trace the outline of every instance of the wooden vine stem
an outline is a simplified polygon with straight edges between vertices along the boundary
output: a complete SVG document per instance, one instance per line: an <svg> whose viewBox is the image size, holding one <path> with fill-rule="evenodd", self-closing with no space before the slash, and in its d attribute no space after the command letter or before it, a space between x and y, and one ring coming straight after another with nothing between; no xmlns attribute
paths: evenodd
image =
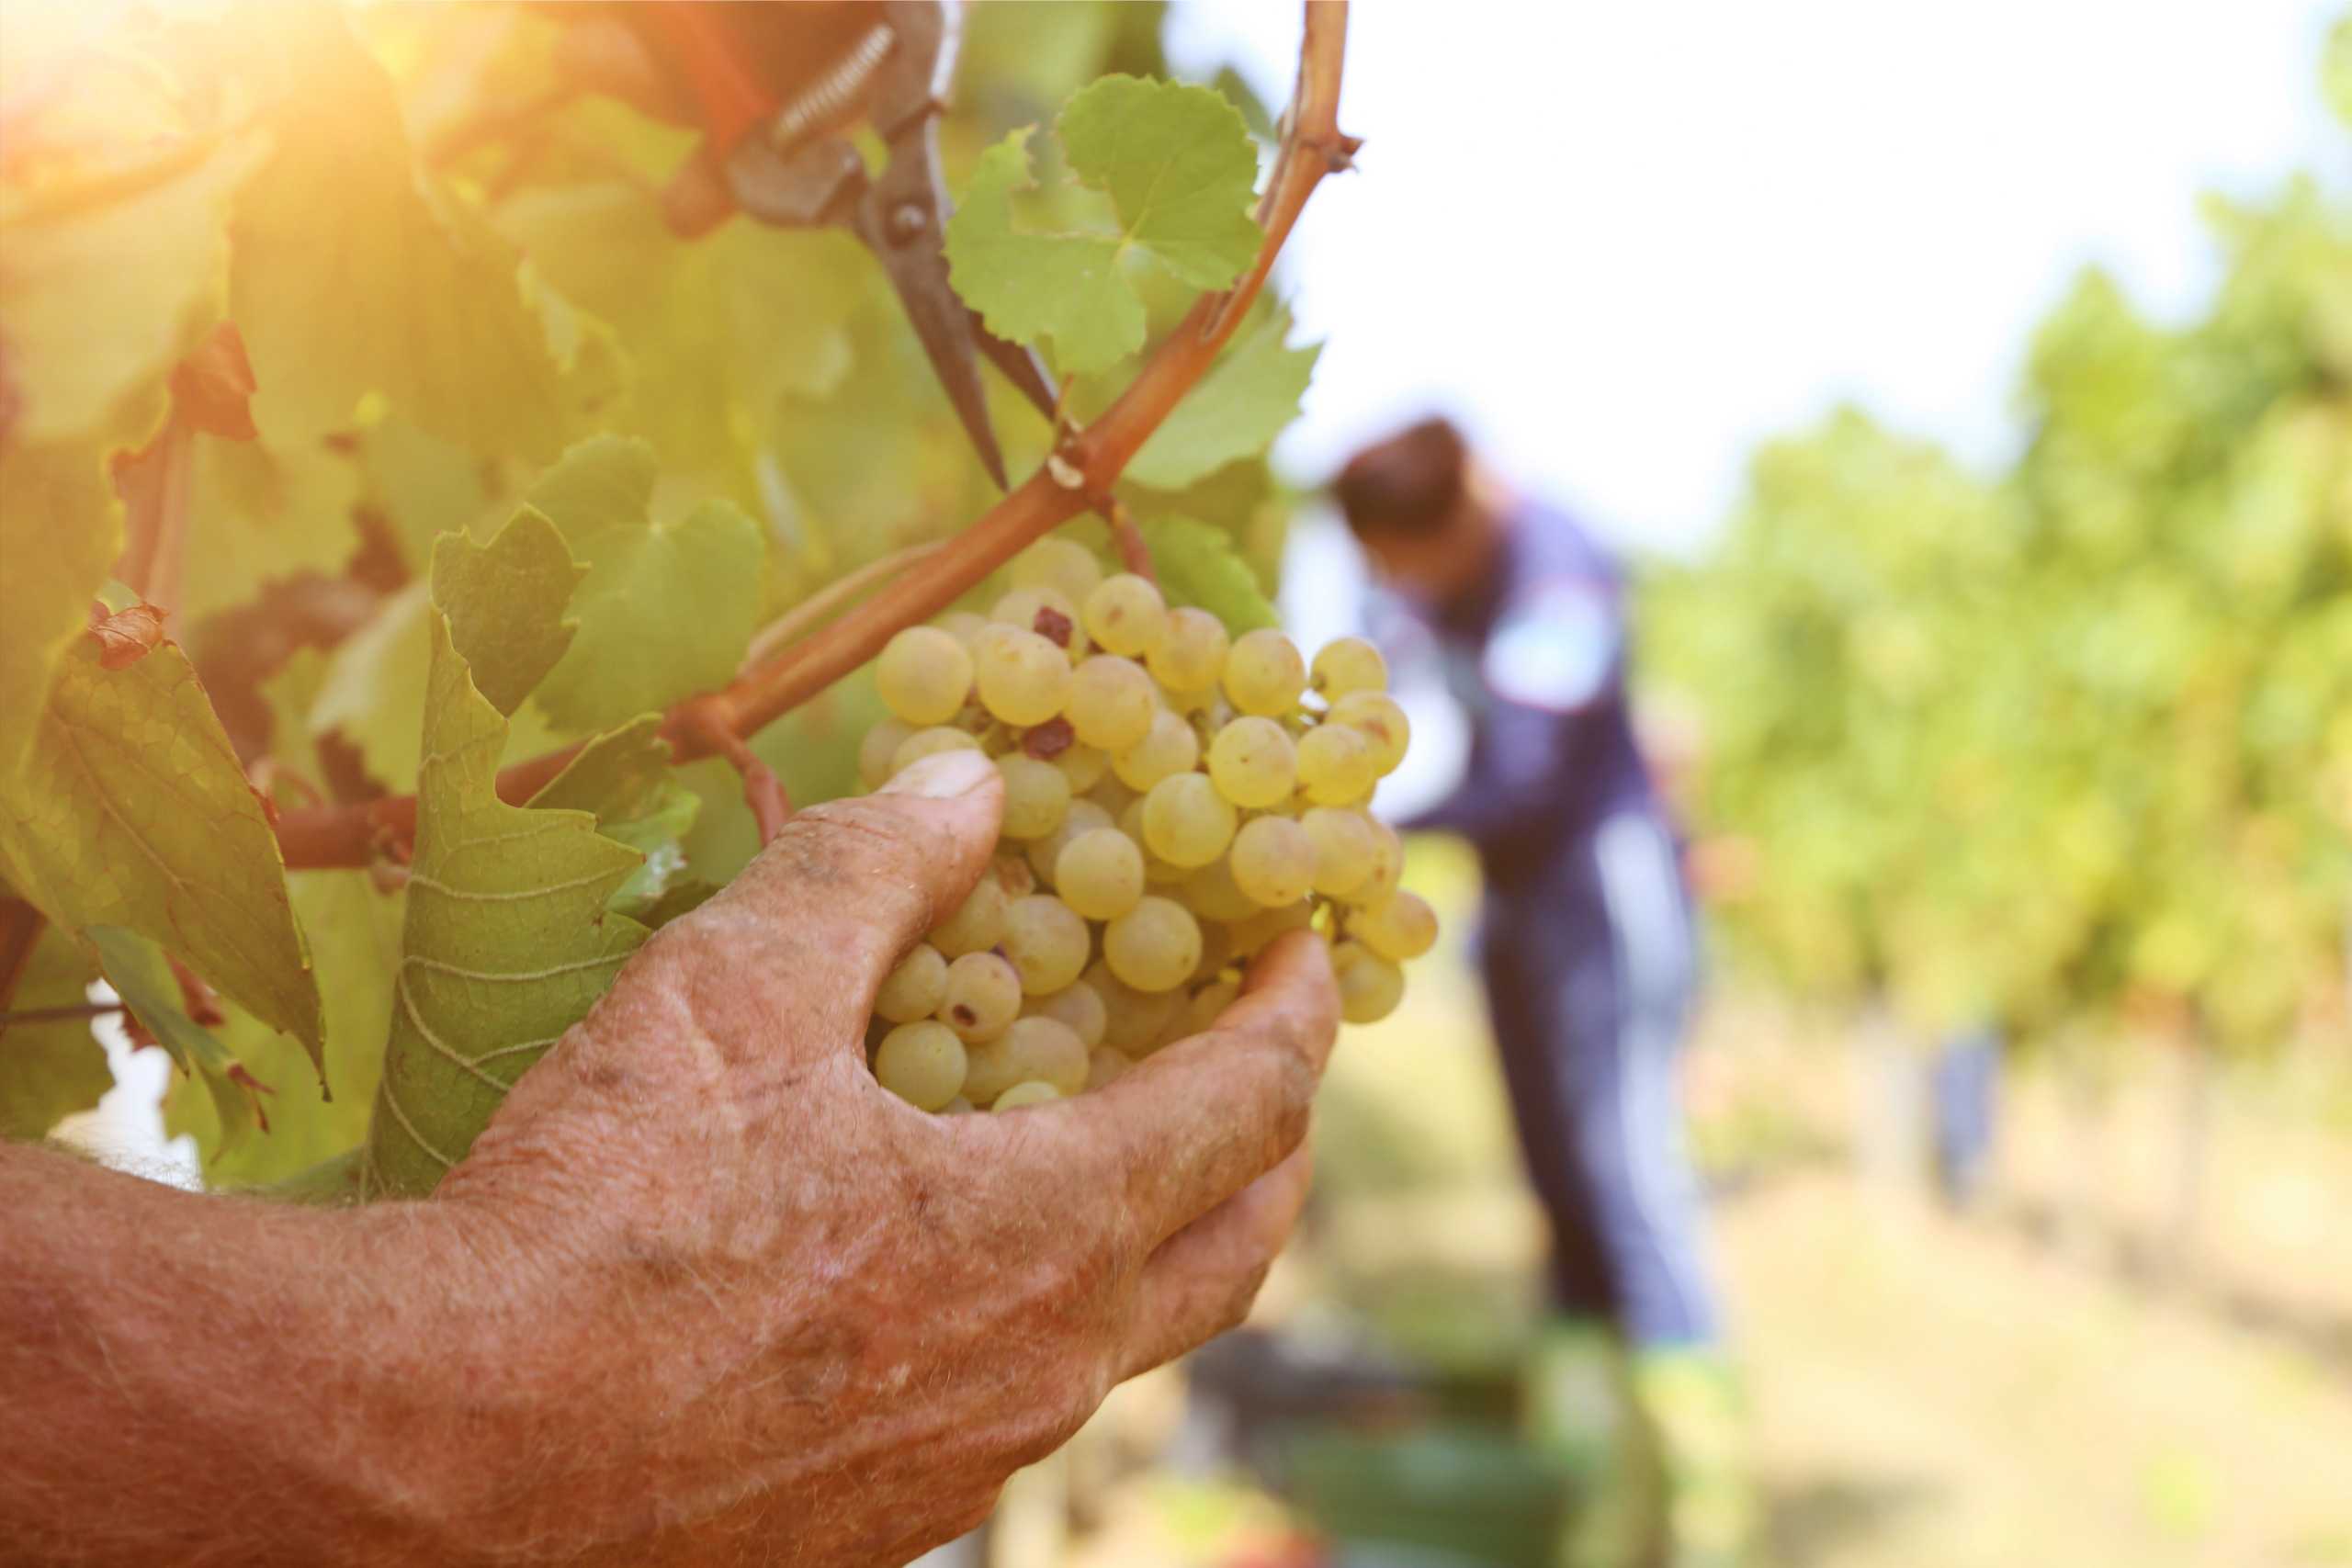
<svg viewBox="0 0 2352 1568"><path fill-rule="evenodd" d="M1134 456L1204 375L1255 299L1307 200L1326 175L1349 168L1360 142L1337 126L1348 7L1344 0L1306 0L1305 33L1296 85L1273 169L1256 212L1265 238L1254 264L1231 289L1201 299L1110 408L1091 425L1067 433L1041 468L965 529L887 581L857 606L741 672L726 688L688 699L669 711L663 730L679 762L728 752L741 761L742 741L873 659L897 630L935 615L1031 542L1100 503ZM404 843L415 826L414 797L399 796L353 805L285 811L277 825L281 850L289 869L366 865L381 845ZM501 797L520 804L556 775L578 746L516 764L499 774Z"/></svg>

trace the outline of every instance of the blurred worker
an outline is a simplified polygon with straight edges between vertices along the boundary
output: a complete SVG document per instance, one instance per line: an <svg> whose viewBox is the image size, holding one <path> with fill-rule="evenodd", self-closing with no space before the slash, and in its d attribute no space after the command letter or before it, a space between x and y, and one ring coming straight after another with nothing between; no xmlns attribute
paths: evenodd
<svg viewBox="0 0 2352 1568"><path fill-rule="evenodd" d="M1722 1354L1720 1311L1706 1260L1697 1183L1685 1153L1673 1071L1696 979L1692 914L1668 818L1636 743L1625 687L1626 641L1622 578L1611 556L1564 513L1512 496L1473 457L1454 425L1432 418L1368 447L1350 460L1333 484L1338 503L1402 613L1382 635L1400 665L1434 658L1473 726L1467 775L1448 799L1404 827L1460 833L1480 852L1487 887L1482 960L1493 1023L1529 1174L1553 1224L1552 1285L1555 1312L1528 1392L1535 1435L1568 1467L1583 1498L1558 1560L1575 1568L1657 1560L1662 1530L1676 1565L1731 1562L1747 1529L1734 1385Z"/></svg>

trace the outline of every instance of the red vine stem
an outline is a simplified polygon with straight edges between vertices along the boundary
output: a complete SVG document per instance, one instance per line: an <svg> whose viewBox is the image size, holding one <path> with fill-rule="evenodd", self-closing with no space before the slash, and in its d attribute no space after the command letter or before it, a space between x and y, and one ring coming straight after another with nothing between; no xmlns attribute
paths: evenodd
<svg viewBox="0 0 2352 1568"><path fill-rule="evenodd" d="M1042 468L961 532L880 587L870 598L714 693L689 699L671 710L662 730L680 762L721 751L715 737L746 738L818 694L875 657L894 632L940 612L1029 543L1096 504L1110 491L1133 456L1205 373L1261 289L1306 200L1327 175L1346 169L1360 143L1336 126L1348 10L1345 0L1307 0L1299 73L1286 131L1257 213L1265 237L1254 264L1230 290L1201 299L1105 413L1066 437ZM401 840L414 831L414 797L401 796L336 807L285 812L277 830L288 868L366 865L379 842ZM498 776L500 796L520 804L556 775L578 747L511 766Z"/></svg>

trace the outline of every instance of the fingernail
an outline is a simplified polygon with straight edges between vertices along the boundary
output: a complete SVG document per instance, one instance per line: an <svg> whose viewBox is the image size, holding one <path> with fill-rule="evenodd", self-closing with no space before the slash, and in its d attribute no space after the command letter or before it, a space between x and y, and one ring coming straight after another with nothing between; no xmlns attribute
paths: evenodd
<svg viewBox="0 0 2352 1568"><path fill-rule="evenodd" d="M912 795L920 798L944 799L964 795L976 789L997 770L989 758L977 750L961 749L934 754L919 760L892 777L878 793Z"/></svg>

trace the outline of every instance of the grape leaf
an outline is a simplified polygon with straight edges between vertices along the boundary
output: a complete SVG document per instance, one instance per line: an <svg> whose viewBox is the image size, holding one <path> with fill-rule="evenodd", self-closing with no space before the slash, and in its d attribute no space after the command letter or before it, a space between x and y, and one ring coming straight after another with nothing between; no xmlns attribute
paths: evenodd
<svg viewBox="0 0 2352 1568"><path fill-rule="evenodd" d="M475 546L464 534L445 535L435 546L432 571L432 598L448 618L453 644L469 664L477 688L503 716L509 716L558 663L571 643L577 624L563 619L564 611L585 571L571 559L562 536L543 513L526 506L485 546Z"/></svg>
<svg viewBox="0 0 2352 1568"><path fill-rule="evenodd" d="M313 739L335 733L357 749L368 776L390 789L405 788L416 776L421 759L420 736L427 686L431 608L427 583L416 581L383 601L373 616L340 643L330 655L307 721Z"/></svg>
<svg viewBox="0 0 2352 1568"><path fill-rule="evenodd" d="M0 861L10 882L58 925L77 932L97 926L122 926L167 947L220 991L300 1040L318 1064L322 1040L321 1006L303 939L292 917L277 840L190 663L177 645L166 641L122 670L104 670L95 639L79 638L66 649L22 778L0 781Z"/></svg>
<svg viewBox="0 0 2352 1568"><path fill-rule="evenodd" d="M487 456L539 456L551 453L563 435L563 386L538 315L522 295L516 259L504 241L419 174L390 80L334 6L277 5L253 7L232 23L241 43L276 69L259 121L273 132L274 152L244 186L232 221L232 314L243 333L257 383L252 414L266 436L281 443L349 429L371 393L426 430Z"/></svg>
<svg viewBox="0 0 2352 1568"><path fill-rule="evenodd" d="M365 871L297 871L288 880L298 919L310 938L324 1008L324 1085L311 1083L293 1043L232 1003L215 1033L225 1048L276 1093L266 1102L270 1126L262 1136L231 1138L210 1095L198 1093L193 1080L175 1079L163 1102L165 1134L195 1140L209 1186L246 1189L277 1182L363 1144L379 1083L393 977L399 960L402 895L380 892Z"/></svg>
<svg viewBox="0 0 2352 1568"><path fill-rule="evenodd" d="M309 571L336 574L357 550L361 539L355 514L364 477L350 456L316 444L275 452L257 441L231 441L198 435L193 450L189 533L181 600L174 606L182 626L194 626L214 612L249 603L260 584Z"/></svg>
<svg viewBox="0 0 2352 1568"><path fill-rule="evenodd" d="M639 855L599 834L589 813L513 807L497 798L494 781L507 723L478 691L438 613L429 617L432 649L416 839L390 1036L368 1145L367 1189L377 1195L423 1195L464 1155L516 1077L584 1013L647 933L642 926L605 910L605 900L638 869Z"/></svg>
<svg viewBox="0 0 2352 1568"><path fill-rule="evenodd" d="M1012 195L1031 186L1026 130L1017 130L983 152L945 235L953 284L998 335L1018 342L1050 341L1057 366L1072 374L1098 373L1143 345L1147 322L1144 304L1122 269L1129 255L1148 256L1186 283L1207 289L1229 285L1255 259L1261 234L1248 213L1256 171L1256 152L1238 109L1211 89L1116 75L1099 80L1072 97L1056 125L1071 172L1082 185L1108 193L1117 223L1116 231L1026 232L1015 228Z"/></svg>
<svg viewBox="0 0 2352 1568"><path fill-rule="evenodd" d="M1320 352L1319 344L1295 350L1284 345L1289 324L1286 312L1276 310L1243 333L1130 460L1122 478L1156 490L1182 490L1229 463L1262 453L1296 414Z"/></svg>
<svg viewBox="0 0 2352 1568"><path fill-rule="evenodd" d="M574 558L589 568L571 601L579 629L571 648L537 692L537 705L560 728L575 732L604 728L726 682L732 676L757 625L766 540L757 525L728 502L706 502L674 523L658 522L650 513L656 458L646 443L606 436L578 444L534 486L528 500L559 528Z"/></svg>
<svg viewBox="0 0 2352 1568"><path fill-rule="evenodd" d="M86 1017L41 1022L0 1024L0 1138L41 1139L62 1117L90 1109L112 1085L111 1072ZM74 1006L86 1000L86 987L97 972L83 948L66 933L50 926L40 935L7 1005L10 1010L24 1011Z"/></svg>
<svg viewBox="0 0 2352 1568"><path fill-rule="evenodd" d="M103 451L96 443L16 449L0 456L0 785L17 774L34 738L59 660L83 632L90 602L102 587L121 543L120 508L107 474Z"/></svg>
<svg viewBox="0 0 2352 1568"><path fill-rule="evenodd" d="M134 174L108 181L102 191L28 197L12 194L0 208L9 236L0 250L0 342L5 342L9 378L24 401L13 419L12 439L40 445L96 434L129 440L159 412L162 379L219 315L225 254L223 225L230 197L252 173L266 147L257 138L243 137L212 144L188 143Z"/></svg>
<svg viewBox="0 0 2352 1568"><path fill-rule="evenodd" d="M673 752L661 736L662 721L658 715L649 714L592 740L526 804L535 808L587 810L605 822L629 820L650 810L667 780Z"/></svg>
<svg viewBox="0 0 2352 1568"><path fill-rule="evenodd" d="M645 863L610 899L609 908L640 919L681 883L688 864L683 843L699 818L703 799L671 777L672 748L661 738L662 717L650 714L594 739L527 803L532 807L585 809L596 816L600 831L644 855Z"/></svg>
<svg viewBox="0 0 2352 1568"><path fill-rule="evenodd" d="M1231 535L1220 527L1189 519L1167 518L1143 524L1143 531L1163 592L1170 605L1193 605L1214 613L1235 633L1279 625L1279 618L1254 573L1237 550Z"/></svg>
<svg viewBox="0 0 2352 1568"><path fill-rule="evenodd" d="M267 1119L262 1095L277 1087L257 1077L209 1031L187 1015L179 984L162 948L131 929L96 924L81 932L97 954L105 977L131 1013L189 1080L202 1083L209 1094L225 1147L237 1147Z"/></svg>

